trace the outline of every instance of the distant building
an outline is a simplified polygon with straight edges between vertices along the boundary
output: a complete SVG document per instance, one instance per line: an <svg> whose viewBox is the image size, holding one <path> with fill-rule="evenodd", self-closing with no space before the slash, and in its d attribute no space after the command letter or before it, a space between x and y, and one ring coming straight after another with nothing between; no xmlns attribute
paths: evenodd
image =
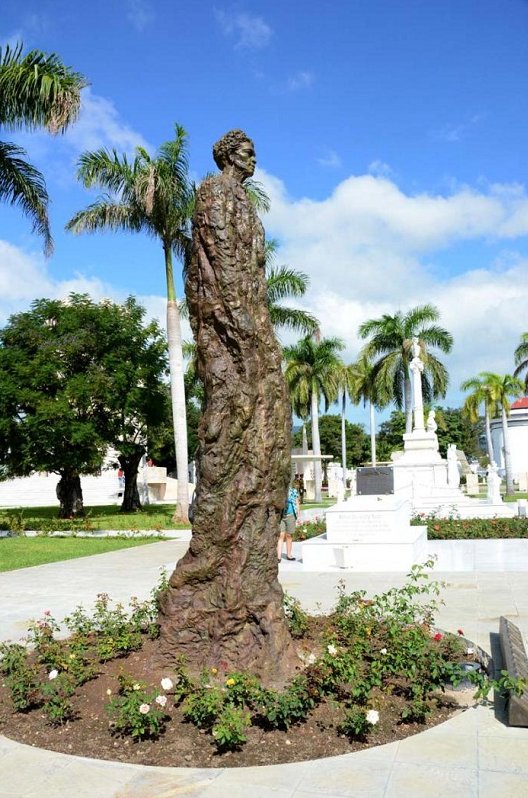
<svg viewBox="0 0 528 798"><path fill-rule="evenodd" d="M528 472L528 396L524 396L512 403L508 423L509 436L512 464L512 470L515 478ZM502 422L500 417L491 420L491 432L493 452L493 458L501 471L504 467Z"/></svg>

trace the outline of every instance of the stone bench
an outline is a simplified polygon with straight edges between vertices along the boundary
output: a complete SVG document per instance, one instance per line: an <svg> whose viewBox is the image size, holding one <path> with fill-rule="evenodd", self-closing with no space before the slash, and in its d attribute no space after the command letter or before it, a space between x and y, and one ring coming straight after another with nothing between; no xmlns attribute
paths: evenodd
<svg viewBox="0 0 528 798"><path fill-rule="evenodd" d="M528 679L528 660L521 633L517 626L501 615L499 629L500 643L504 667L512 677L517 678ZM510 695L507 709L509 726L528 727L528 688L521 696Z"/></svg>

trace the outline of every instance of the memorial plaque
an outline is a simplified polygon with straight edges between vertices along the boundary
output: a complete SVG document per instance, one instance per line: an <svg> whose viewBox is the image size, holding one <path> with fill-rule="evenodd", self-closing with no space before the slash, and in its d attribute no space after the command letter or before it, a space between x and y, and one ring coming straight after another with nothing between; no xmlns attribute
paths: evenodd
<svg viewBox="0 0 528 798"><path fill-rule="evenodd" d="M394 493L394 487L393 468L387 467L361 467L357 469L357 495L386 495Z"/></svg>

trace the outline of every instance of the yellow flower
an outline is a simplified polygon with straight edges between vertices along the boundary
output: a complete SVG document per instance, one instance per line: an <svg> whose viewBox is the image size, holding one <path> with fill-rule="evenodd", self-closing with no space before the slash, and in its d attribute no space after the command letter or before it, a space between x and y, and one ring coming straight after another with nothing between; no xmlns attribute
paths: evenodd
<svg viewBox="0 0 528 798"><path fill-rule="evenodd" d="M216 675L218 673L218 669L216 667L212 667L211 669L211 673L214 675Z"/></svg>
<svg viewBox="0 0 528 798"><path fill-rule="evenodd" d="M368 636L370 636L372 631L370 627L366 627L365 630L365 634Z"/></svg>
<svg viewBox="0 0 528 798"><path fill-rule="evenodd" d="M235 683L235 679L231 678L229 678L226 682L226 686L233 686Z"/></svg>

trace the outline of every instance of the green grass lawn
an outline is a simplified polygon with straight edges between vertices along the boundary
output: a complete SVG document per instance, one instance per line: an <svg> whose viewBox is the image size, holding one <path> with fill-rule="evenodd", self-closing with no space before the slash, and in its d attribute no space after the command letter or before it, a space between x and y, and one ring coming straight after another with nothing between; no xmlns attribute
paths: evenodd
<svg viewBox="0 0 528 798"><path fill-rule="evenodd" d="M157 538L99 538L95 539L75 537L64 538L39 537L31 538L23 537L0 538L0 572L12 570L63 560L104 553L124 548L128 548L155 542Z"/></svg>
<svg viewBox="0 0 528 798"><path fill-rule="evenodd" d="M0 508L0 529L6 529L20 532L24 530L44 531L77 530L81 531L98 530L127 530L138 531L188 528L189 525L178 524L172 521L176 505L147 505L140 512L130 513L121 513L119 505L109 505L105 506L94 506L85 508L86 514L84 518L73 521L58 520L58 507Z"/></svg>

